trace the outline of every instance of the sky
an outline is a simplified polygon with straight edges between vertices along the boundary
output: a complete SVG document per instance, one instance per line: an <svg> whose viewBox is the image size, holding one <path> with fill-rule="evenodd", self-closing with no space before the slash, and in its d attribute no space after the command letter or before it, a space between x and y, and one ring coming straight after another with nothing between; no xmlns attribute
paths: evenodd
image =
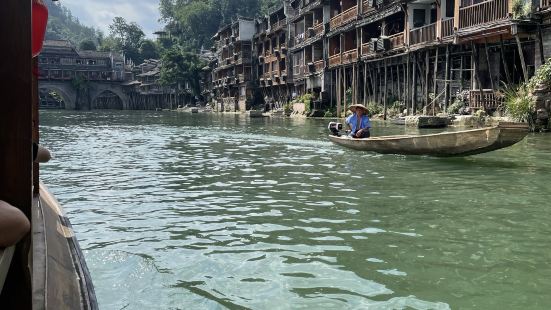
<svg viewBox="0 0 551 310"><path fill-rule="evenodd" d="M135 22L141 26L145 34L150 38L154 38L153 32L161 29L162 27L158 21L160 17L159 10L159 0L94 0L90 1L76 0L63 0L59 2L71 11L73 16L76 16L83 25L101 29L105 34L109 34L108 27L114 17L119 16L123 17L129 22Z"/></svg>

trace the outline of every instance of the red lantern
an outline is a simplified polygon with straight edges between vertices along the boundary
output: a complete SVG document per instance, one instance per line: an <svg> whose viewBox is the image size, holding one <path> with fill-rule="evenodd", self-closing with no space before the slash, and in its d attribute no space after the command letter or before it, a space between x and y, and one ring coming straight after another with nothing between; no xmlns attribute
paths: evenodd
<svg viewBox="0 0 551 310"><path fill-rule="evenodd" d="M32 0L32 57L36 57L41 52L43 45L45 35L46 31L48 16L48 11L47 7L42 0Z"/></svg>

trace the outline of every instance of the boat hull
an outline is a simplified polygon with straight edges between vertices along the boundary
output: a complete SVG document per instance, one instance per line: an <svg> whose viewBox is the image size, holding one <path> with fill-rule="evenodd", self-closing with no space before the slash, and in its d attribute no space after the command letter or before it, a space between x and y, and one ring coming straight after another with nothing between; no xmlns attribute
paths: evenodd
<svg viewBox="0 0 551 310"><path fill-rule="evenodd" d="M529 130L527 124L511 123L500 123L498 126L454 132L415 136L397 136L375 137L364 139L354 139L346 137L329 136L330 140L339 145L356 150L369 151L385 154L422 155L441 157L466 156L484 153L507 147L515 144L521 141L527 134Z"/></svg>

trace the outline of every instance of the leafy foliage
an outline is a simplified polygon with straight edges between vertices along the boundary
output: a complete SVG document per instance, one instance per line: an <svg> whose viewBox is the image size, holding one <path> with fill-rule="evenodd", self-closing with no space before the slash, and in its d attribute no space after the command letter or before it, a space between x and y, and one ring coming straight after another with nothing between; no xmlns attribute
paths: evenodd
<svg viewBox="0 0 551 310"><path fill-rule="evenodd" d="M538 68L538 69L535 74L530 80L528 84L528 89L532 90L536 89L539 85L551 86L551 57L545 64Z"/></svg>
<svg viewBox="0 0 551 310"><path fill-rule="evenodd" d="M532 122L535 106L535 101L530 93L529 87L523 84L523 85L516 87L511 87L506 89L504 93L505 95L505 101L507 113L511 117L516 121L523 122Z"/></svg>
<svg viewBox="0 0 551 310"><path fill-rule="evenodd" d="M167 23L166 30L170 32L177 40L180 46L195 50L212 47L212 37L221 27L229 23L238 16L247 17L253 17L268 13L271 10L281 4L281 0L160 0L160 7L161 19Z"/></svg>
<svg viewBox="0 0 551 310"><path fill-rule="evenodd" d="M49 15L46 36L46 40L68 40L76 45L84 41L91 41L97 45L102 35L100 30L82 25L76 17L72 16L71 11L56 2L49 1L45 1L49 11Z"/></svg>
<svg viewBox="0 0 551 310"><path fill-rule="evenodd" d="M86 41L82 41L79 45L79 50L86 51L96 51L97 49L96 44L91 40L84 40Z"/></svg>
<svg viewBox="0 0 551 310"><path fill-rule="evenodd" d="M530 14L532 9L531 5L531 1L523 0L513 0L512 3L512 9L513 17L516 19L520 19L525 18Z"/></svg>
<svg viewBox="0 0 551 310"><path fill-rule="evenodd" d="M145 34L139 25L134 22L128 22L122 17L115 17L111 25L109 25L110 35L104 42L102 49L107 50L116 51L124 53L127 59L132 59L133 62L137 64L142 63L144 59L140 52L140 48L145 38Z"/></svg>
<svg viewBox="0 0 551 310"><path fill-rule="evenodd" d="M448 105L447 112L449 114L458 114L461 109L461 108L465 107L465 102L464 104L463 100L459 99L456 98L453 103L449 106Z"/></svg>
<svg viewBox="0 0 551 310"><path fill-rule="evenodd" d="M380 114L383 112L382 109L381 105L380 105L375 102L372 101L368 102L367 106L366 106L368 110L368 116L371 117L374 115Z"/></svg>
<svg viewBox="0 0 551 310"><path fill-rule="evenodd" d="M164 52L161 58L162 65L160 75L161 73L160 82L163 85L173 85L180 82L182 87L187 83L194 95L200 95L200 73L205 64L202 62L196 54L177 48L173 48Z"/></svg>

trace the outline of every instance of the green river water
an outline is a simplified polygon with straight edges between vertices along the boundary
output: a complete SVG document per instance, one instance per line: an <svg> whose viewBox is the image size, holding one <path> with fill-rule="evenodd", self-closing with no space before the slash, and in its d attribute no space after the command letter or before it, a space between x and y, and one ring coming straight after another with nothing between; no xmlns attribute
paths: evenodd
<svg viewBox="0 0 551 310"><path fill-rule="evenodd" d="M327 141L326 120L250 119L238 115L191 114L168 112L79 112L45 111L41 113L41 142L51 150L55 158L43 167L41 176L68 213L86 257L101 309L551 309L551 135L531 135L511 148L471 157L446 159L417 156L380 155L343 149ZM374 123L373 135L405 133L404 127Z"/></svg>

